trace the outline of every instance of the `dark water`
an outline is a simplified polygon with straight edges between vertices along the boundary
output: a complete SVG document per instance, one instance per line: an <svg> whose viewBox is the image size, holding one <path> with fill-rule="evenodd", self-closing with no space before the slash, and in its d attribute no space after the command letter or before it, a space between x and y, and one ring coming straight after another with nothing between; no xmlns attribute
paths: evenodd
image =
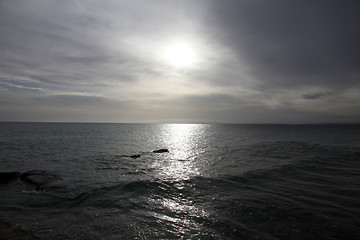
<svg viewBox="0 0 360 240"><path fill-rule="evenodd" d="M0 218L7 222L31 231L33 235L42 239L360 239L360 125L194 125L148 124L85 124L39 123L0 123L0 171L26 171L36 169L47 170L63 178L61 187L36 191L34 186L18 179L7 184L0 184ZM151 153L158 148L168 148L170 153ZM132 159L124 155L141 154L140 158Z"/></svg>

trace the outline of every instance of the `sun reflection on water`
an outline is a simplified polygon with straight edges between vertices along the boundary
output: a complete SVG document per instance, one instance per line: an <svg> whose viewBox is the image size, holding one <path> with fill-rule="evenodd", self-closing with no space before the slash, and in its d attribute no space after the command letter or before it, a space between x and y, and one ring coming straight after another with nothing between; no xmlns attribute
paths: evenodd
<svg viewBox="0 0 360 240"><path fill-rule="evenodd" d="M160 169L160 174L168 179L179 180L185 180L191 177L200 175L201 171L199 162L199 156L201 152L199 141L205 141L204 136L204 131L205 125L199 124L168 124L163 126L162 133L163 144L169 147L169 153L167 158L162 159L156 163Z"/></svg>
<svg viewBox="0 0 360 240"><path fill-rule="evenodd" d="M167 209L161 213L154 213L154 217L158 218L157 222L173 229L173 233L181 238L184 236L192 233L192 235L198 232L202 228L202 224L193 219L205 218L209 218L209 213L202 209L195 206L192 202L187 199L164 199L159 199L154 202L161 205Z"/></svg>
<svg viewBox="0 0 360 240"><path fill-rule="evenodd" d="M158 211L154 211L153 214L159 224L166 226L166 229L180 239L188 235L197 235L202 228L202 224L198 222L198 219L207 219L210 213L202 206L197 204L192 195L187 192L188 189L193 189L193 185L196 181L194 177L200 176L204 167L204 161L203 153L207 140L207 126L200 124L167 124L161 126L160 135L162 144L169 149L169 153L164 153L157 155L153 166L158 172L157 178L160 180L162 194L158 195L153 195L150 201L158 207Z"/></svg>
<svg viewBox="0 0 360 240"><path fill-rule="evenodd" d="M204 125L198 124L172 124L168 126L168 133L169 141L173 150L174 158L180 160L186 160L193 159L198 151L199 144L198 143L203 137Z"/></svg>

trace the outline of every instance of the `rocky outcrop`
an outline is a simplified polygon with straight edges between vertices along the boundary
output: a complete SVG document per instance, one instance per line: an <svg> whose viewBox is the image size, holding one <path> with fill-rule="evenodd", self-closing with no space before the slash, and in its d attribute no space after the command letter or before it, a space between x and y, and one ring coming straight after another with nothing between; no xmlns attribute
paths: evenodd
<svg viewBox="0 0 360 240"><path fill-rule="evenodd" d="M11 181L16 180L19 176L20 178L21 173L19 172L0 172L0 182L1 184L5 184Z"/></svg>
<svg viewBox="0 0 360 240"><path fill-rule="evenodd" d="M135 158L133 159L138 158L142 156L140 154L137 154L133 155L121 155L122 157L126 157Z"/></svg>
<svg viewBox="0 0 360 240"><path fill-rule="evenodd" d="M153 153L162 153L169 152L169 150L164 148L165 149L162 149L154 150Z"/></svg>
<svg viewBox="0 0 360 240"><path fill-rule="evenodd" d="M45 171L41 170L30 170L32 171L28 171L21 174L21 179L26 182L32 184L36 185L36 190L43 190L61 188L63 187L62 183L62 179L58 176L50 172Z"/></svg>
<svg viewBox="0 0 360 240"><path fill-rule="evenodd" d="M141 152L144 153L146 155L150 153L165 153L169 152L169 150L165 148L161 148L163 149L158 149L151 152ZM122 157L127 157L132 158L134 159L139 158L142 156L139 154L134 154L132 155L119 155Z"/></svg>

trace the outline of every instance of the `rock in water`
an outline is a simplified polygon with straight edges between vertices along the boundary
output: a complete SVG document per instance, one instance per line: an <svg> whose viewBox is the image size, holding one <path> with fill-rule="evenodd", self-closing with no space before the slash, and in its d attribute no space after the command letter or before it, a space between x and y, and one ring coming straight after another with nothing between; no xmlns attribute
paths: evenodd
<svg viewBox="0 0 360 240"><path fill-rule="evenodd" d="M32 171L23 172L25 173L21 174L21 179L26 182L29 183L33 184L36 186L36 190L40 190L51 189L62 187L61 183L62 179L58 176L52 173L46 171L40 170L30 170Z"/></svg>
<svg viewBox="0 0 360 240"><path fill-rule="evenodd" d="M133 155L121 155L122 157L126 157L135 158L133 159L138 158L142 156L140 154L137 154Z"/></svg>
<svg viewBox="0 0 360 240"><path fill-rule="evenodd" d="M1 184L5 184L9 182L10 181L17 179L21 174L20 172L0 172L0 182Z"/></svg>
<svg viewBox="0 0 360 240"><path fill-rule="evenodd" d="M169 152L169 150L167 149L157 149L159 150L154 150L153 153L162 153Z"/></svg>

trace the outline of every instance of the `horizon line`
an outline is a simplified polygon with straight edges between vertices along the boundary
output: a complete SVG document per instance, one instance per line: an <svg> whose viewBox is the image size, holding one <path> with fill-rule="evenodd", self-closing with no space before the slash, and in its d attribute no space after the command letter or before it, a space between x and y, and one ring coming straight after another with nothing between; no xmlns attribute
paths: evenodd
<svg viewBox="0 0 360 240"><path fill-rule="evenodd" d="M195 124L200 124L209 125L213 124L224 125L359 125L360 123L360 122L326 122L292 123L284 123L278 122L270 123L272 122L254 123L245 123L223 122L97 122L69 121L1 121L0 119L0 123L49 123L72 124L190 124L188 125Z"/></svg>

